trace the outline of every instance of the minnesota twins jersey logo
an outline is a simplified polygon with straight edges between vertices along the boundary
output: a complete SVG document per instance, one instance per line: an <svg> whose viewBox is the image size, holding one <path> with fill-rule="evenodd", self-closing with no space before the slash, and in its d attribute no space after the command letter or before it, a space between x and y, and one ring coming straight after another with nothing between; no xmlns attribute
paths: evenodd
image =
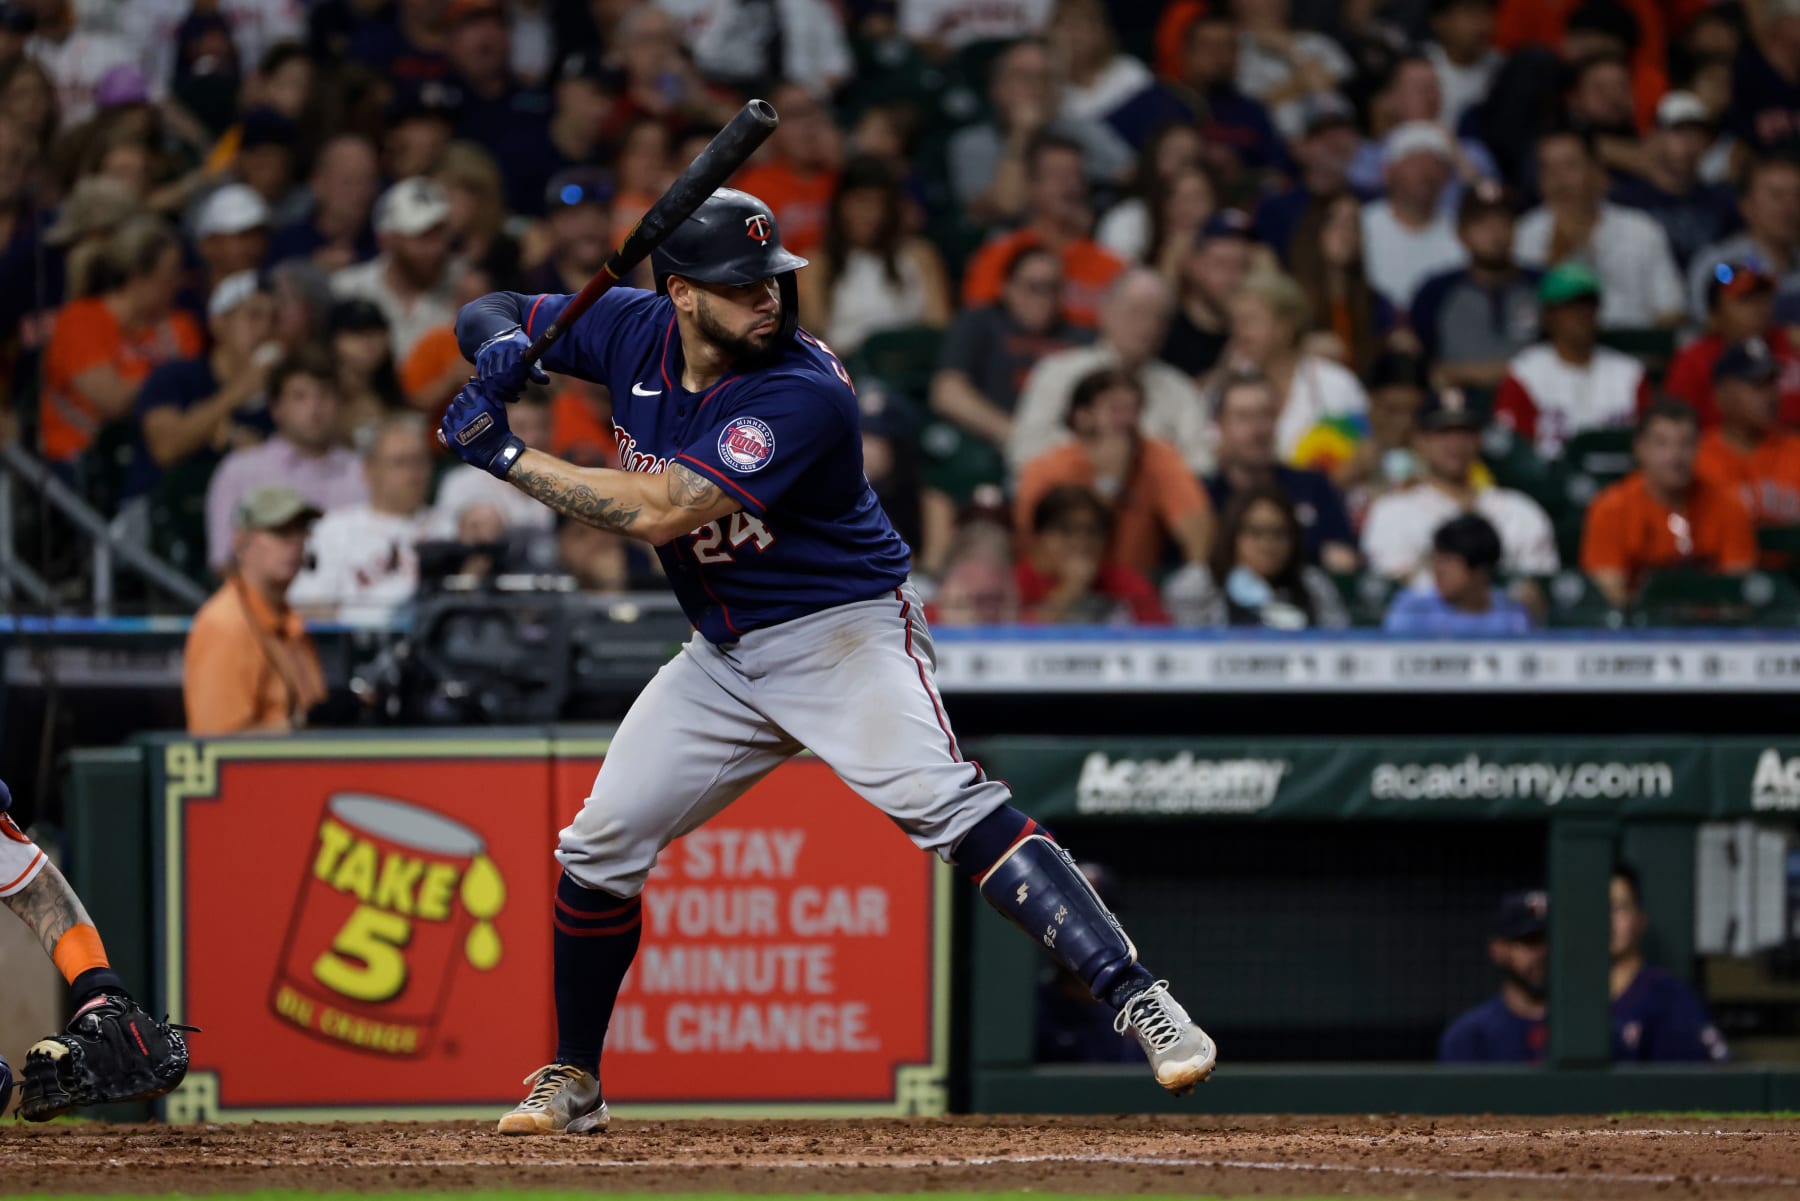
<svg viewBox="0 0 1800 1201"><path fill-rule="evenodd" d="M766 245L771 235L771 224L769 218L761 214L755 214L745 219L748 236L762 244Z"/></svg>
<svg viewBox="0 0 1800 1201"><path fill-rule="evenodd" d="M766 466L772 457L775 443L771 428L764 422L752 417L738 417L725 427L718 440L718 455L725 465L740 473L752 473Z"/></svg>

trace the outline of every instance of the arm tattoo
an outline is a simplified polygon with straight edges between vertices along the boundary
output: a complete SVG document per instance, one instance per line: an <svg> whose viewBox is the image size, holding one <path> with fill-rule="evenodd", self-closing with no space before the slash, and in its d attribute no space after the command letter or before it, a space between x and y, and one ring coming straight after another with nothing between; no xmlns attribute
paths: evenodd
<svg viewBox="0 0 1800 1201"><path fill-rule="evenodd" d="M720 492L719 486L680 464L673 464L668 471L668 496L671 504L679 508L703 509L713 504Z"/></svg>
<svg viewBox="0 0 1800 1201"><path fill-rule="evenodd" d="M47 954L52 954L63 935L76 926L93 924L79 898L57 868L47 863L36 878L21 891L4 899L4 904L20 917L38 936Z"/></svg>
<svg viewBox="0 0 1800 1201"><path fill-rule="evenodd" d="M629 532L639 515L641 509L617 503L613 498L599 496L592 487L560 478L553 472L532 470L520 464L506 478L520 489L560 513L596 527L617 532Z"/></svg>

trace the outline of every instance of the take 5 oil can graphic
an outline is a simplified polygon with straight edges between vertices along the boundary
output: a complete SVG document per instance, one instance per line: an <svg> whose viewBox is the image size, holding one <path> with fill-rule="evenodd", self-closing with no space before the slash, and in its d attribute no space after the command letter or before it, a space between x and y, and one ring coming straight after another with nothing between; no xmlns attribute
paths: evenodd
<svg viewBox="0 0 1800 1201"><path fill-rule="evenodd" d="M506 904L506 884L477 830L420 806L377 795L345 792L330 796L319 819L313 848L300 885L269 1000L275 1014L310 1034L379 1055L418 1056L428 1052L445 997L459 971L490 972L502 962L505 948L493 922Z"/></svg>

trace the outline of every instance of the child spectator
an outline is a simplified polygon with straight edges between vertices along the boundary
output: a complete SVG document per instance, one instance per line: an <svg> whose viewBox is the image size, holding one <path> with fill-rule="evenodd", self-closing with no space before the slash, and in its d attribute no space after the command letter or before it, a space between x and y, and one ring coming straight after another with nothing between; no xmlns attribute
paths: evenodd
<svg viewBox="0 0 1800 1201"><path fill-rule="evenodd" d="M1142 573L1106 553L1112 516L1104 503L1092 490L1066 483L1050 489L1037 498L1029 511L1030 546L1015 564L1014 580L1023 621L1041 624L1168 624L1168 617L1152 585Z"/></svg>
<svg viewBox="0 0 1800 1201"><path fill-rule="evenodd" d="M1649 571L1683 567L1728 574L1747 572L1756 564L1757 548L1752 519L1732 486L1696 476L1698 430L1693 411L1679 402L1661 401L1648 406L1640 419L1634 448L1639 470L1601 492L1588 509L1582 544L1582 568L1612 605L1624 606L1636 597Z"/></svg>
<svg viewBox="0 0 1800 1201"><path fill-rule="evenodd" d="M1501 540L1491 524L1476 513L1465 513L1442 524L1433 535L1429 585L1409 587L1394 598L1382 624L1388 632L1406 635L1422 634L1471 638L1530 632L1532 622L1524 606L1493 585L1502 554Z"/></svg>

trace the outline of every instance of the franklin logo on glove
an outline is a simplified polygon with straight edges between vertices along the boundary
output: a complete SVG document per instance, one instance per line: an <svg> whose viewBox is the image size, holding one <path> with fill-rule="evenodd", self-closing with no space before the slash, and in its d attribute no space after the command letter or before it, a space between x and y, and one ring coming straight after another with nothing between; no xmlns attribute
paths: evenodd
<svg viewBox="0 0 1800 1201"><path fill-rule="evenodd" d="M493 419L486 413L479 413L475 419L457 432L456 437L459 444L466 446L485 433L493 426Z"/></svg>

